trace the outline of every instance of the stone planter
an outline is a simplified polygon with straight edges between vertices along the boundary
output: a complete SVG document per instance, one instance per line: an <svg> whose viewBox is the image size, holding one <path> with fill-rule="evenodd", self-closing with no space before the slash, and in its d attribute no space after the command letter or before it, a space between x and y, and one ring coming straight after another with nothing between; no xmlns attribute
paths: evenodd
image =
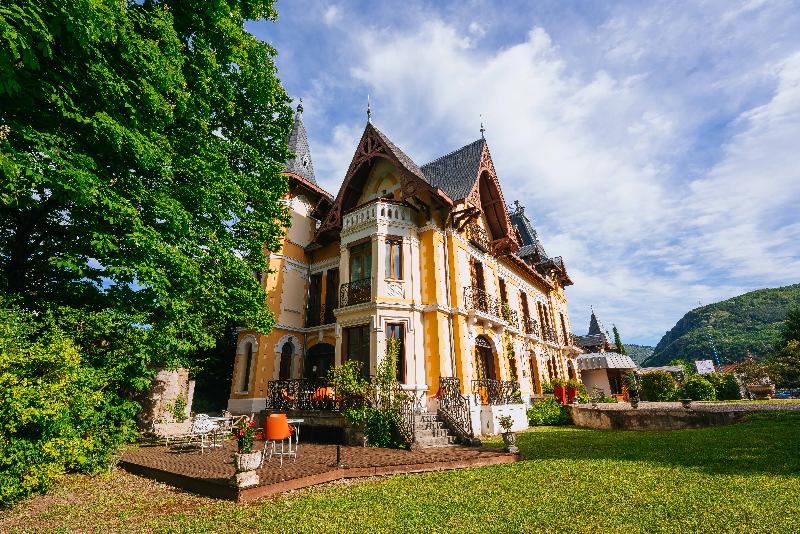
<svg viewBox="0 0 800 534"><path fill-rule="evenodd" d="M630 404L633 409L638 409L639 402L639 398L637 397L632 397L628 400L630 400Z"/></svg>
<svg viewBox="0 0 800 534"><path fill-rule="evenodd" d="M561 386L553 386L553 392L555 397L562 405L566 405L566 391L565 387Z"/></svg>
<svg viewBox="0 0 800 534"><path fill-rule="evenodd" d="M754 395L757 400L766 400L770 398L774 391L774 385L751 384L746 386L747 391Z"/></svg>
<svg viewBox="0 0 800 534"><path fill-rule="evenodd" d="M568 404L574 404L576 400L577 394L577 388L571 387L566 387L566 391L567 401Z"/></svg>
<svg viewBox="0 0 800 534"><path fill-rule="evenodd" d="M683 406L683 408L687 409L687 410L691 408L692 399L690 398L682 398L680 399Z"/></svg>
<svg viewBox="0 0 800 534"><path fill-rule="evenodd" d="M259 450L254 452L244 453L234 453L234 463L237 473L257 470L261 462L261 456L262 454Z"/></svg>
<svg viewBox="0 0 800 534"><path fill-rule="evenodd" d="M502 437L507 451L513 453L517 453L519 450L516 444L516 436L515 432L510 431L502 433Z"/></svg>

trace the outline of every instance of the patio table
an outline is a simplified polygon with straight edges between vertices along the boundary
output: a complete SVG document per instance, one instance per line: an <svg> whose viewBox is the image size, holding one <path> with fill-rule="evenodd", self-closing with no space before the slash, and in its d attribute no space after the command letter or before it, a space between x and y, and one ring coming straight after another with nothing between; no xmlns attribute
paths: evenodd
<svg viewBox="0 0 800 534"><path fill-rule="evenodd" d="M287 419L287 423L291 425L295 425L295 432L296 448L299 444L299 425L305 422L303 418L290 418L292 419Z"/></svg>

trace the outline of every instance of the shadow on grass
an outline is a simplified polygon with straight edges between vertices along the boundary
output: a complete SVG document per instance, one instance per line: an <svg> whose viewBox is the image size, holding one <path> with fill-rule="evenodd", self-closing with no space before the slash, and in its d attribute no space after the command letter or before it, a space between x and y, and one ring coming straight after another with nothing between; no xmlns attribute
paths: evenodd
<svg viewBox="0 0 800 534"><path fill-rule="evenodd" d="M694 468L713 474L762 473L800 477L800 412L766 412L750 414L745 421L737 424L699 429L649 432L613 430L590 430L573 427L540 428L519 434L517 443L526 459L612 460L652 462Z"/></svg>

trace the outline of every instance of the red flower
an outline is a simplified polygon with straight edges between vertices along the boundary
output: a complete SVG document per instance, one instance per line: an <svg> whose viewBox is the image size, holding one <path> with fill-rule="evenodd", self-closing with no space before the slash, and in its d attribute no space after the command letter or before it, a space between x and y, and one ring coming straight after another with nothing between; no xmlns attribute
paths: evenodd
<svg viewBox="0 0 800 534"><path fill-rule="evenodd" d="M238 436L239 434L239 438L240 437L244 436L245 432L245 431L243 428L241 431L240 429Z"/></svg>
<svg viewBox="0 0 800 534"><path fill-rule="evenodd" d="M252 420L248 423L248 427L253 427L255 423L255 422L256 421Z"/></svg>
<svg viewBox="0 0 800 534"><path fill-rule="evenodd" d="M258 433L255 435L255 439L260 440L261 440L263 436L262 437L262 433Z"/></svg>

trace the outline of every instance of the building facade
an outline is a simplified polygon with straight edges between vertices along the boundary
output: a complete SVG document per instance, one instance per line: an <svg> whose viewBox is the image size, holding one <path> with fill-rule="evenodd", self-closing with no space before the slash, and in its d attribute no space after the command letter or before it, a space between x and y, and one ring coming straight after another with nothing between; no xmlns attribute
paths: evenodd
<svg viewBox="0 0 800 534"><path fill-rule="evenodd" d="M346 360L358 360L365 378L375 373L390 337L401 341L396 374L403 388L417 397L419 411L435 411L441 395L440 378L455 378L460 393L471 399L472 425L476 434L496 433L495 414L512 411L519 427L525 423L524 403L541 392L541 385L555 377L577 378L575 356L580 352L572 340L565 287L572 283L561 258L548 257L522 207L516 201L511 209L506 205L485 138L480 139L420 167L368 121L336 198L318 187L299 107L289 144L296 156L286 167L291 190L285 201L292 219L280 251L270 255L270 271L262 278L277 325L267 336L243 329L239 334L229 410L239 413L257 412L265 407L271 381L324 378L330 369Z"/></svg>

